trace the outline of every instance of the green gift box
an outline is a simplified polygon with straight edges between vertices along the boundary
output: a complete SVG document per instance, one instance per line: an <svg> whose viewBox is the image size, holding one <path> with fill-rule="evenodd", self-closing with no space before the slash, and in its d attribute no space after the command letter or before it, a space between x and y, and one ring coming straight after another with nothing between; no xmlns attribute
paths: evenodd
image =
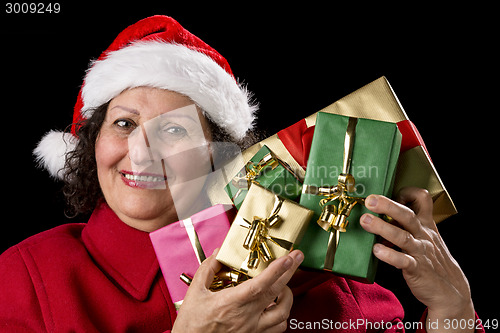
<svg viewBox="0 0 500 333"><path fill-rule="evenodd" d="M401 135L396 124L392 123L319 112L317 116L316 124L305 176L303 190L300 199L300 204L314 211L314 215L299 247L306 255L302 267L326 270L367 282L373 282L378 262L371 252L376 239L375 235L367 232L359 225L359 218L365 213L370 212L364 205L364 198L371 194L391 195L401 142Z"/></svg>
<svg viewBox="0 0 500 333"><path fill-rule="evenodd" d="M250 160L226 186L225 190L233 202L237 209L239 209L248 192L251 182L256 182L265 188L282 197L287 199L294 200L298 198L301 193L302 185L297 176L293 173L288 165L277 157L265 144Z"/></svg>

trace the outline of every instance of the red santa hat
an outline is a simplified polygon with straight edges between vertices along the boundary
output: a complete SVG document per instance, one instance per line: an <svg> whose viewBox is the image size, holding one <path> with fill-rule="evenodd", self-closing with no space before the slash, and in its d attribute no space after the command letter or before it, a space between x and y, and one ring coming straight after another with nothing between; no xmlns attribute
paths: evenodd
<svg viewBox="0 0 500 333"><path fill-rule="evenodd" d="M142 20L126 28L89 68L80 91L74 110L71 134L58 131L51 131L44 136L34 151L37 161L50 172L53 177L60 178L64 175L65 154L74 149L78 141L75 124L84 119L88 119L96 108L108 102L125 90L142 86L152 87L174 91L189 97L204 111L205 115L221 127L236 141L241 140L253 125L257 107L251 103L251 97L246 88L237 82L226 59L210 46L184 28L175 20L166 16L154 16Z"/></svg>

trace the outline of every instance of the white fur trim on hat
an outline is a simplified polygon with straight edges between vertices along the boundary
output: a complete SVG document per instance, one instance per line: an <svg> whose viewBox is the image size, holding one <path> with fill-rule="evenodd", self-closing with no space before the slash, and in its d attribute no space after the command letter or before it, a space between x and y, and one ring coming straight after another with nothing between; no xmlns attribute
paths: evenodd
<svg viewBox="0 0 500 333"><path fill-rule="evenodd" d="M55 178L61 179L64 174L64 169L66 157L66 153L75 149L78 140L73 134L56 131L50 131L42 138L33 152L38 165L45 168Z"/></svg>
<svg viewBox="0 0 500 333"><path fill-rule="evenodd" d="M111 100L127 89L142 86L147 86L174 91L189 97L204 110L210 119L224 129L236 140L242 139L248 130L253 127L257 107L251 103L251 97L245 88L237 83L235 79L212 59L208 56L179 44L172 44L160 41L151 41L147 42L137 42L131 45L109 53L104 59L94 62L86 75L82 93L84 105L82 109L82 114L85 118L89 117L92 110Z"/></svg>

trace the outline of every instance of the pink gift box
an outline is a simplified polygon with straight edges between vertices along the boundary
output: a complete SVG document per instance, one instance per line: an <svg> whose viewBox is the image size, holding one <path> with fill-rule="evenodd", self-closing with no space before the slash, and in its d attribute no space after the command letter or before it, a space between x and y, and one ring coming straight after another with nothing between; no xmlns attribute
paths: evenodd
<svg viewBox="0 0 500 333"><path fill-rule="evenodd" d="M215 249L221 246L230 227L230 223L233 221L236 211L232 205L226 205L218 204L193 215L189 219L181 220L150 233L150 237L162 272L172 300L178 309L189 287L180 280L180 275L184 273L192 277L196 272L203 258L197 255L195 240L197 238L205 255L210 256Z"/></svg>

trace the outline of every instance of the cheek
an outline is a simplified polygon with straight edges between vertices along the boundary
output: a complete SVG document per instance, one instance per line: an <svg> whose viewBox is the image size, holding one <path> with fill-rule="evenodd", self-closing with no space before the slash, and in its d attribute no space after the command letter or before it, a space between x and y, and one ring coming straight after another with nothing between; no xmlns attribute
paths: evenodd
<svg viewBox="0 0 500 333"><path fill-rule="evenodd" d="M109 135L103 134L97 139L95 148L97 169L100 180L101 182L101 177L111 172L115 172L118 168L118 164L127 156L128 150L127 139L117 138Z"/></svg>
<svg viewBox="0 0 500 333"><path fill-rule="evenodd" d="M199 146L199 147L187 149L179 153L166 157L165 161L168 167L168 171L172 172L177 180L187 181L208 175L211 171L211 165L210 154L207 146Z"/></svg>

